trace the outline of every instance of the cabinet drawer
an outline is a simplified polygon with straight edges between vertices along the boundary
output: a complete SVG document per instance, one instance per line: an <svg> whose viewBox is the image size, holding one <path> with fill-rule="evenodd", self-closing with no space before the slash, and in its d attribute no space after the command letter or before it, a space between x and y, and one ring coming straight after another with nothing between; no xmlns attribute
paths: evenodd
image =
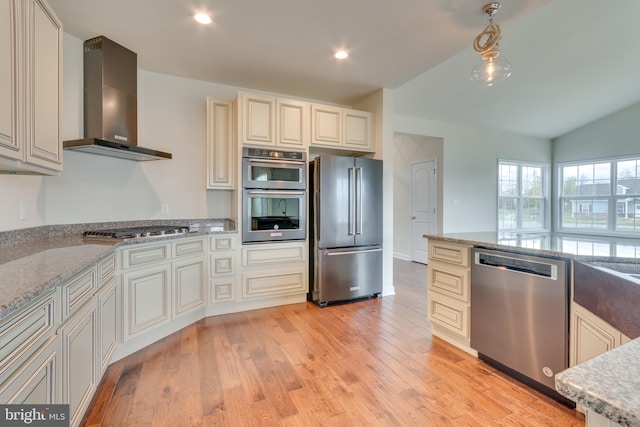
<svg viewBox="0 0 640 427"><path fill-rule="evenodd" d="M236 280L235 276L224 276L210 279L209 294L209 304L235 301L236 287Z"/></svg>
<svg viewBox="0 0 640 427"><path fill-rule="evenodd" d="M429 251L428 256L430 260L436 260L455 264L466 267L469 267L470 255L470 247L463 245L437 241L435 242L429 241L428 247Z"/></svg>
<svg viewBox="0 0 640 427"><path fill-rule="evenodd" d="M466 338L469 338L469 322L470 306L445 296L432 294L429 299L428 316L430 321Z"/></svg>
<svg viewBox="0 0 640 427"><path fill-rule="evenodd" d="M283 269L244 273L243 276L243 298L266 297L273 295L280 295L307 292L306 269Z"/></svg>
<svg viewBox="0 0 640 427"><path fill-rule="evenodd" d="M100 287L108 282L114 276L117 269L116 259L116 255L113 254L99 263L98 266L98 274L99 282L98 287Z"/></svg>
<svg viewBox="0 0 640 427"><path fill-rule="evenodd" d="M97 288L97 270L95 267L86 271L82 274L60 288L61 292L62 320L63 321L77 309L90 299L91 299Z"/></svg>
<svg viewBox="0 0 640 427"><path fill-rule="evenodd" d="M22 309L0 324L0 385L15 370L21 361L29 357L29 352L41 338L49 334L53 329L55 322L55 293L51 292L48 296L43 297L34 303Z"/></svg>
<svg viewBox="0 0 640 427"><path fill-rule="evenodd" d="M194 239L177 242L173 243L173 253L174 257L178 257L196 254L205 252L205 241L202 237L198 239Z"/></svg>
<svg viewBox="0 0 640 427"><path fill-rule="evenodd" d="M236 246L235 243L236 238L228 236L226 237L210 237L210 247L212 251L230 250L235 249Z"/></svg>
<svg viewBox="0 0 640 427"><path fill-rule="evenodd" d="M277 246L265 247L259 246L243 248L243 266L249 267L289 263L302 262L306 260L306 251L304 245L275 245Z"/></svg>
<svg viewBox="0 0 640 427"><path fill-rule="evenodd" d="M122 267L125 268L140 266L170 259L171 255L169 244L164 244L162 245L157 245L131 248L123 250L122 255Z"/></svg>
<svg viewBox="0 0 640 427"><path fill-rule="evenodd" d="M439 292L467 303L469 302L469 297L470 269L456 266L439 263L435 261L431 261L427 267L429 291Z"/></svg>
<svg viewBox="0 0 640 427"><path fill-rule="evenodd" d="M235 253L223 252L221 253L214 253L210 255L210 276L225 275L229 275L235 273Z"/></svg>

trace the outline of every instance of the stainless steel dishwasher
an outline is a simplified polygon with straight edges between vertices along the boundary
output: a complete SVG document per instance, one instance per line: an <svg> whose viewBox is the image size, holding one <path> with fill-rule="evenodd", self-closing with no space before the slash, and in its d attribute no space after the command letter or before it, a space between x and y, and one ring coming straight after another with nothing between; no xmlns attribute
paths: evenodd
<svg viewBox="0 0 640 427"><path fill-rule="evenodd" d="M569 261L564 259L541 257L474 247L472 251L471 286L471 347L478 351L480 359L571 407L572 403L555 392L554 375L569 367Z"/></svg>

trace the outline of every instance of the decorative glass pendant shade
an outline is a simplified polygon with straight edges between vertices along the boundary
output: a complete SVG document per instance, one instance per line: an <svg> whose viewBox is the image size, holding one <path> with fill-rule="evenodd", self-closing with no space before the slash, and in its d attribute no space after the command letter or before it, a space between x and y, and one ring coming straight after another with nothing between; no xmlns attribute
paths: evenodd
<svg viewBox="0 0 640 427"><path fill-rule="evenodd" d="M501 38L501 31L499 26L493 22L493 17L501 5L495 2L484 5L482 11L488 15L489 23L485 29L475 38L473 46L475 51L481 55L481 58L472 70L471 76L471 80L480 82L487 86L491 86L508 78L511 74L511 64L501 54L499 47L499 42Z"/></svg>
<svg viewBox="0 0 640 427"><path fill-rule="evenodd" d="M472 69L471 80L480 82L487 86L492 86L508 78L511 74L511 65L507 59L499 55L497 56L491 56L486 59L481 58Z"/></svg>

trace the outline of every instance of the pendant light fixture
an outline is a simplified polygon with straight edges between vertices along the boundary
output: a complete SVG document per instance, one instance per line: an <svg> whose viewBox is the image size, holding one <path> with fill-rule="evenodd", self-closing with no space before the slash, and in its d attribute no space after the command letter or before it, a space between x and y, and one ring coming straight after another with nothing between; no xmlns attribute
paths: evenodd
<svg viewBox="0 0 640 427"><path fill-rule="evenodd" d="M501 38L501 31L499 25L493 22L493 17L501 5L497 2L492 2L485 5L482 10L488 17L489 23L485 29L476 37L473 44L474 50L480 54L481 58L472 70L471 80L480 82L487 86L491 86L508 78L511 74L511 65L501 54L499 47L499 42Z"/></svg>

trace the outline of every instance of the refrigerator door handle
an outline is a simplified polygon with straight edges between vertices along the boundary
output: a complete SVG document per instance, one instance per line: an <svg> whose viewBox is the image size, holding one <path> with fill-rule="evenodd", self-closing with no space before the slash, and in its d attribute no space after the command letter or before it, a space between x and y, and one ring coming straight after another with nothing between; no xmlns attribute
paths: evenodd
<svg viewBox="0 0 640 427"><path fill-rule="evenodd" d="M347 255L358 254L363 253L378 252L382 251L382 248L377 248L373 249L360 250L348 251L341 251L331 252L327 251L324 256L334 256Z"/></svg>
<svg viewBox="0 0 640 427"><path fill-rule="evenodd" d="M353 168L349 168L349 198L348 202L349 208L349 218L348 235L354 235L355 233L356 208L355 203L355 168L351 167Z"/></svg>
<svg viewBox="0 0 640 427"><path fill-rule="evenodd" d="M357 208L356 225L355 234L359 235L362 234L363 228L363 203L362 198L363 194L362 189L363 185L363 181L362 177L363 171L362 167L357 167L359 168L355 168L356 172L356 198Z"/></svg>

